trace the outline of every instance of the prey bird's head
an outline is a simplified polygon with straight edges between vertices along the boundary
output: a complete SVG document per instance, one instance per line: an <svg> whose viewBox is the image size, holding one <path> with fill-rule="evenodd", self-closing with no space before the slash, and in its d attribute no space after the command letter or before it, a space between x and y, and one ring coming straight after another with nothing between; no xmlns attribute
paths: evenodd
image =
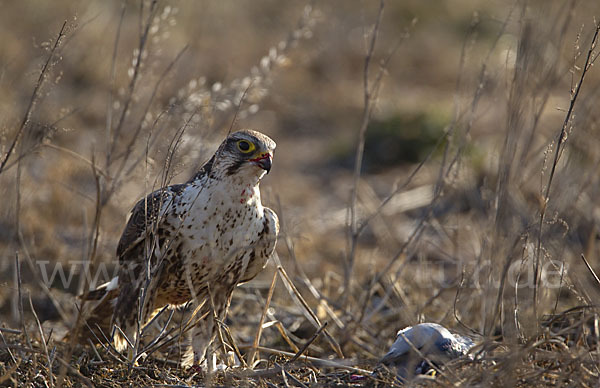
<svg viewBox="0 0 600 388"><path fill-rule="evenodd" d="M244 180L254 180L257 182L271 169L273 154L276 144L271 138L259 132L251 130L242 130L230 134L223 142L209 163L212 163L211 169L215 176L228 177L234 176Z"/></svg>

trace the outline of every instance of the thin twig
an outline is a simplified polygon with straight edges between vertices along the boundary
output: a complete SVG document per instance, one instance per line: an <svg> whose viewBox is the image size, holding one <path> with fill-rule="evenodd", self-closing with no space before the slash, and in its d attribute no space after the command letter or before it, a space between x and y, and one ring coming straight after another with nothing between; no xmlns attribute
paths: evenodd
<svg viewBox="0 0 600 388"><path fill-rule="evenodd" d="M273 294L277 278L277 270L273 274L273 278L270 286L265 304L257 329L254 340L254 348L249 351L248 358L248 365L254 365L254 359L256 354L256 350L259 345L264 323L270 304Z"/></svg>
<svg viewBox="0 0 600 388"><path fill-rule="evenodd" d="M32 302L31 295L29 295L29 301L30 307L37 325L40 336L40 340L42 343L43 348L47 361L47 367L49 383L50 388L54 386L52 367L53 361L49 354L46 342L41 323L35 310Z"/></svg>
<svg viewBox="0 0 600 388"><path fill-rule="evenodd" d="M18 361L20 362L14 362L13 366L5 371L4 375L0 376L0 384L5 383L3 382L9 379L10 379L13 373L16 372L19 367L21 363L21 360ZM8 350L9 352L11 351L9 350Z"/></svg>
<svg viewBox="0 0 600 388"><path fill-rule="evenodd" d="M80 154L69 149L52 143L43 143L42 146L62 152L75 158L80 160L86 164L91 167L93 162ZM108 178L107 172L105 172L96 165L96 170L104 179Z"/></svg>
<svg viewBox="0 0 600 388"><path fill-rule="evenodd" d="M135 65L133 71L133 75L128 88L128 94L125 100L123 108L117 124L110 140L110 142L107 153L106 167L105 168L108 173L110 170L110 166L112 161L110 157L114 151L124 125L125 119L132 103L135 90L139 79L143 56L145 47L148 40L149 33L157 8L157 0L153 0L150 5L150 9L145 26L140 26L142 30L140 37L139 44L137 48L138 51Z"/></svg>
<svg viewBox="0 0 600 388"><path fill-rule="evenodd" d="M3 333L3 330L1 330L5 328L0 328L0 339L1 339L4 346L6 348L9 355L13 363L13 364L17 364L17 362L14 356L9 348ZM20 333L20 331L16 331L19 333ZM2 381L0 378L0 382Z"/></svg>
<svg viewBox="0 0 600 388"><path fill-rule="evenodd" d="M0 333L6 333L19 335L23 332L20 330L14 329L2 327L0 327Z"/></svg>
<svg viewBox="0 0 600 388"><path fill-rule="evenodd" d="M280 275L293 301L297 303L301 307L309 321L319 329L322 325L317 316L310 308L291 280L282 266L276 252L275 252L273 257L278 265L277 268ZM324 331L325 336L332 348L340 358L344 358L341 348L337 341L325 330Z"/></svg>
<svg viewBox="0 0 600 388"><path fill-rule="evenodd" d="M594 278L596 282L600 285L600 279L595 272L583 254L580 255L580 256L583 261L590 272Z"/></svg>
<svg viewBox="0 0 600 388"><path fill-rule="evenodd" d="M594 51L596 47L600 30L600 22L597 22L594 33L581 74L579 81L572 92L569 108L566 115L558 137L554 154L554 158L544 196L544 201L540 210L540 214L538 228L538 235L536 251L534 263L534 278L533 301L534 314L537 318L538 286L539 280L539 270L541 251L542 230L550 197L550 192L559 159L564 148L564 143L566 143L569 124L572 120L574 108L582 86L588 71L594 63L598 56Z"/></svg>
<svg viewBox="0 0 600 388"><path fill-rule="evenodd" d="M53 65L52 61L64 35L65 37L65 29L67 24L66 20L62 26L46 61L42 69L35 86L26 111L20 126L0 166L0 175L3 171L5 166L15 147L19 141L27 124L29 123L35 107L40 97L40 91L45 82L49 71Z"/></svg>
<svg viewBox="0 0 600 388"><path fill-rule="evenodd" d="M30 348L32 348L31 342L26 328L24 316L24 311L22 297L23 299L22 290L22 283L20 263L18 252L15 255L15 260L17 283L17 291L19 316L22 332L25 337L27 343Z"/></svg>
<svg viewBox="0 0 600 388"><path fill-rule="evenodd" d="M335 368L347 370L363 374L369 374L372 372L370 371L349 365L356 360L332 360L309 356L303 356L301 361L308 361L315 365ZM239 375L246 376L266 376L281 372L280 368L272 368L272 369L249 371L244 371ZM257 349L265 353L278 355L288 357L292 357L296 354L288 352L261 346ZM248 349L252 347L252 344L238 346L242 349ZM289 369L293 368L290 364L285 366ZM299 367L306 367L303 365Z"/></svg>
<svg viewBox="0 0 600 388"><path fill-rule="evenodd" d="M318 337L321 334L328 324L328 322L324 322L324 323L315 333L298 351L289 361L289 363L291 363L298 359Z"/></svg>
<svg viewBox="0 0 600 388"><path fill-rule="evenodd" d="M106 145L111 144L112 132L113 94L113 92L116 73L116 63L121 30L126 10L126 4L124 1L121 6L121 13L113 46L113 50L111 62L110 78L109 83L108 98L106 120L106 136L107 134ZM110 163L112 151L112 146L107 147L106 164L107 168Z"/></svg>
<svg viewBox="0 0 600 388"><path fill-rule="evenodd" d="M74 375L82 381L87 387L94 388L95 386L93 382L88 378L82 375L78 370L74 368L67 362L63 359L60 357L56 357L56 358L68 372L69 372Z"/></svg>
<svg viewBox="0 0 600 388"><path fill-rule="evenodd" d="M89 236L87 257L88 265L93 266L95 261L100 235L100 224L103 206L102 206L100 177L96 169L94 154L92 150L91 168L95 183L96 193L96 203L94 217L94 221ZM66 356L69 360L74 351L77 339L82 329L82 324L85 320L83 312L89 289L87 282L87 278L83 276L83 293L81 297L81 309L78 309L77 316ZM56 385L61 387L68 369L63 365L56 380Z"/></svg>
<svg viewBox="0 0 600 388"><path fill-rule="evenodd" d="M247 367L248 365L245 361L235 341L231 332L230 328L221 321L219 319L218 323L223 330L226 336L230 346L232 347L235 354L237 356L241 363L243 367Z"/></svg>
<svg viewBox="0 0 600 388"><path fill-rule="evenodd" d="M357 210L358 188L361 174L366 130L370 121L376 95L371 94L371 90L369 84L369 71L374 52L381 21L385 4L385 0L380 0L378 12L375 23L371 32L371 40L365 57L363 71L363 100L364 100L362 121L358 134L358 140L355 155L352 195L349 209L350 215L350 236L351 238L349 254L345 271L343 300L346 302L351 287L358 240L358 219ZM383 73L384 69L380 69L380 73Z"/></svg>
<svg viewBox="0 0 600 388"><path fill-rule="evenodd" d="M152 104L157 94L161 84L169 73L170 73L175 65L187 50L188 46L186 45L176 56L174 60L168 65L159 78L154 87L151 95L142 114L138 125L135 131L127 145L121 159L119 167L114 175L114 178L111 182L111 189L107 192L111 193L119 186L126 164L133 152L133 148L138 139L143 126L144 119L149 111Z"/></svg>

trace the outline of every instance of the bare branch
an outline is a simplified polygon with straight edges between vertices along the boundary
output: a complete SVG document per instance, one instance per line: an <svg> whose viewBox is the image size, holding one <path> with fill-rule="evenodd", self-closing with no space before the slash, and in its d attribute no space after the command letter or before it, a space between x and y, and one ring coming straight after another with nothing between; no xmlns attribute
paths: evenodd
<svg viewBox="0 0 600 388"><path fill-rule="evenodd" d="M53 65L53 59L65 35L65 31L67 23L66 20L62 26L46 61L41 71L34 89L24 116L20 126L3 160L0 165L0 174L2 173L14 149L21 137L25 128L30 120L36 105L40 97L42 87L46 80L49 72Z"/></svg>

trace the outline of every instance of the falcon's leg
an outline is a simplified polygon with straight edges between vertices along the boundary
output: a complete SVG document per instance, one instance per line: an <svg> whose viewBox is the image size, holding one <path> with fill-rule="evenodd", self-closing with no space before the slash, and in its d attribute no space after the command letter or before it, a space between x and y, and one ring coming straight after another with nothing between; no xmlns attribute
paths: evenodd
<svg viewBox="0 0 600 388"><path fill-rule="evenodd" d="M208 348L214 340L216 334L214 318L211 310L207 317L199 322L198 324L193 327L191 333L192 337L193 365L200 365L206 358Z"/></svg>
<svg viewBox="0 0 600 388"><path fill-rule="evenodd" d="M117 350L122 351L128 348L128 358L132 358L134 354L132 346L135 346L139 332L144 326L153 316L156 311L156 296L151 286L145 294L145 301L143 309L140 313L140 299L139 289L128 284L130 289L126 288L120 295L117 301L113 321L114 325L118 326L120 331L115 328L114 333L114 342ZM123 333L127 338L123 338ZM138 317L140 318L138 326Z"/></svg>
<svg viewBox="0 0 600 388"><path fill-rule="evenodd" d="M121 292L116 302L114 312L112 333L115 346L118 351L123 351L126 349L132 350L128 343L135 343L137 315L138 311L138 301L137 292L134 291L134 287L130 283L122 286Z"/></svg>
<svg viewBox="0 0 600 388"><path fill-rule="evenodd" d="M214 311L211 307L206 317L198 322L192 329L191 333L192 339L193 365L199 365L206 360L209 368L211 363L209 359L211 355L209 351L216 337L218 328L215 318L223 322L226 316L233 290L218 290L213 297Z"/></svg>

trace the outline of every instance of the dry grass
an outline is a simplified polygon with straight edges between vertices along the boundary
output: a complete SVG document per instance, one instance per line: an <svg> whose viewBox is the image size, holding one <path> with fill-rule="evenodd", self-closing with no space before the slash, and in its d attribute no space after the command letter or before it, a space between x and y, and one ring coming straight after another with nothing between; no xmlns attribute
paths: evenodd
<svg viewBox="0 0 600 388"><path fill-rule="evenodd" d="M31 1L7 3L0 19L3 41L0 45L0 198L0 282L0 386L361 386L398 384L392 375L369 376L400 328L422 321L434 321L475 338L474 360L459 360L413 382L417 385L539 386L544 385L597 386L599 378L599 235L600 151L596 108L600 77L595 70L598 5L591 2L559 1L488 2L467 0L431 7L420 1L357 3L344 1L280 4L273 0L246 2L180 2L79 3L61 0L52 7ZM264 131L278 142L273 172L262 183L263 201L278 212L282 227L276 257L257 279L236 290L227 321L221 323L218 344L222 362L244 366L206 375L195 374L178 366L185 349L186 322L195 317L187 309L163 311L138 345L138 365L133 365L107 342L94 347L63 340L65 332L87 331L73 296L110 278L115 268L114 251L128 211L139 197L167 183L184 181L207 157L229 130L248 127ZM411 135L435 140L418 144L420 160L375 157L401 136L409 143ZM412 117L411 127L404 129L396 117Z"/></svg>

